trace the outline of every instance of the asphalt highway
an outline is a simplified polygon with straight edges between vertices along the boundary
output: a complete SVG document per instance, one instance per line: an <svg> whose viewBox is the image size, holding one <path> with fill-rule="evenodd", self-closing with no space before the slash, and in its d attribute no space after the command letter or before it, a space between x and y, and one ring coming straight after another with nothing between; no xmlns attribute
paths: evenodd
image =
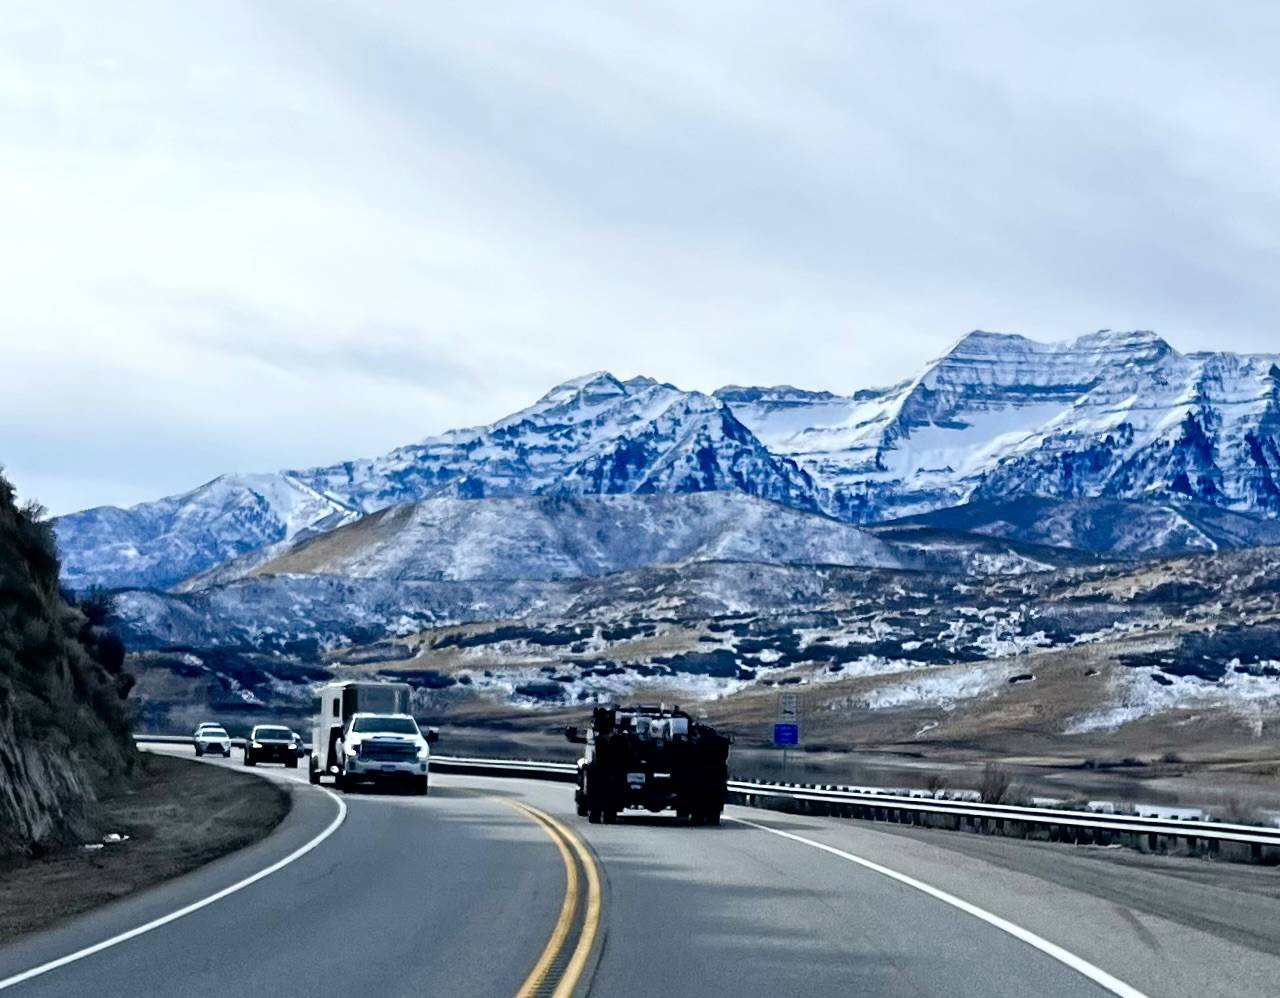
<svg viewBox="0 0 1280 998"><path fill-rule="evenodd" d="M901 834L876 825L730 808L720 828L686 828L663 816L626 817L616 825L590 825L573 814L571 789L560 784L435 775L430 796L341 795L308 786L296 771L258 767L263 778L289 781L295 807L280 828L263 842L173 881L0 947L0 994L20 996L330 996L589 994L599 996L1005 996L1274 995L1280 992L1280 955L1192 918L1163 917L1151 897L1165 890L1191 897L1196 911L1212 909L1214 885L1155 888L1148 871L1114 870L1111 877L1063 877L1058 863L1082 861L1064 846L1028 853L1024 844L983 841L981 852L960 845L974 836ZM1149 903L1133 906L1115 895L1145 876ZM1260 915L1279 907L1271 899L1254 900Z"/></svg>

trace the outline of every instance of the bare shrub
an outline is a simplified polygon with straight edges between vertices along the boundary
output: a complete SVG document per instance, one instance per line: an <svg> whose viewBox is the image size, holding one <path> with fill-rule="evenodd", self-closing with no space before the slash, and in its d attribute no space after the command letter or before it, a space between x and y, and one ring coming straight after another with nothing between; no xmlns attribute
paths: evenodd
<svg viewBox="0 0 1280 998"><path fill-rule="evenodd" d="M996 763L988 762L984 768L979 789L979 796L982 803L991 804L1000 804L1006 802L1012 783L1012 777L1008 770Z"/></svg>
<svg viewBox="0 0 1280 998"><path fill-rule="evenodd" d="M1215 820L1231 824L1267 826L1273 824L1263 809L1256 801L1234 796L1227 799L1220 805L1212 810L1212 814Z"/></svg>
<svg viewBox="0 0 1280 998"><path fill-rule="evenodd" d="M1032 788L1022 784L1012 784L1005 795L1002 803L1023 807L1032 807L1036 806Z"/></svg>
<svg viewBox="0 0 1280 998"><path fill-rule="evenodd" d="M948 781L946 777L941 774L935 773L928 776L925 783L926 790L934 797L938 797L941 793L947 789Z"/></svg>

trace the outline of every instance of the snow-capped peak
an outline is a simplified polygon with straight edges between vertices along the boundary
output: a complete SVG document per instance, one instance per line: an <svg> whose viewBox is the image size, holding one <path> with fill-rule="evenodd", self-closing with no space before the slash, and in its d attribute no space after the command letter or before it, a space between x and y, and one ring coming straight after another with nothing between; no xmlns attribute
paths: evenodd
<svg viewBox="0 0 1280 998"><path fill-rule="evenodd" d="M1101 330L1060 344L977 330L900 385L845 396L784 386L728 386L709 396L642 376L621 380L605 370L558 384L529 407L486 426L450 431L374 458L268 475L226 475L187 493L128 509L98 508L62 518L57 525L69 584L167 585L253 549L392 506L437 496L471 499L562 494L735 491L853 522L888 519L978 500L1030 495L1073 498L1188 499L1238 511L1280 515L1280 357L1178 352L1153 332Z"/></svg>

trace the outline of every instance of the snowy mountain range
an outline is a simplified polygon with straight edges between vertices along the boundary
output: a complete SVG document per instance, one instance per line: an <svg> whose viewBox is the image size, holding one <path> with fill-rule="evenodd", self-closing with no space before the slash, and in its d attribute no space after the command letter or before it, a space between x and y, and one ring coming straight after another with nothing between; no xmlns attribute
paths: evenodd
<svg viewBox="0 0 1280 998"><path fill-rule="evenodd" d="M1280 515L1280 356L1178 352L1153 333L1102 331L1064 344L1040 344L1019 336L974 332L906 383L844 396L789 388L724 388L708 396L643 377L625 381L600 372L558 385L532 406L487 426L451 431L375 458L273 474L224 475L190 492L125 509L100 507L62 517L56 522L67 585L167 587L245 556L261 564L281 549L395 506L441 497L465 500L520 497L740 493L825 520L864 524L982 502L1030 497L1190 502L1265 518ZM1242 517L1229 536L1249 538L1248 520Z"/></svg>
<svg viewBox="0 0 1280 998"><path fill-rule="evenodd" d="M1180 354L1153 333L1101 331L1063 344L1042 344L1021 337L974 331L909 382L843 397L789 389L723 389L716 394L771 452L794 460L818 484L823 509L857 521L885 519L948 507L972 499L1026 495L1136 499L1179 496L1238 511L1280 514L1280 355Z"/></svg>

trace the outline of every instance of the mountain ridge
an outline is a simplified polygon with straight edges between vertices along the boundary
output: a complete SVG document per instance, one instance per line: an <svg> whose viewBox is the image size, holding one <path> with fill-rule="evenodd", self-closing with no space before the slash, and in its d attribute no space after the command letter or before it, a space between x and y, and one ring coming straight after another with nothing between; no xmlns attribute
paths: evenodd
<svg viewBox="0 0 1280 998"><path fill-rule="evenodd" d="M466 499L550 495L672 494L734 491L853 524L886 521L979 501L1021 496L1063 499L1184 500L1263 517L1280 516L1280 356L1201 352L1182 355L1154 333L1101 331L1050 345L1020 336L974 330L906 382L844 395L795 388L727 386L708 396L644 376L623 380L601 370L558 384L530 406L488 425L447 431L373 458L271 474L223 475L187 493L129 508L99 507L64 516L57 523L67 585L166 587L254 551L339 527L388 507L439 497Z"/></svg>

